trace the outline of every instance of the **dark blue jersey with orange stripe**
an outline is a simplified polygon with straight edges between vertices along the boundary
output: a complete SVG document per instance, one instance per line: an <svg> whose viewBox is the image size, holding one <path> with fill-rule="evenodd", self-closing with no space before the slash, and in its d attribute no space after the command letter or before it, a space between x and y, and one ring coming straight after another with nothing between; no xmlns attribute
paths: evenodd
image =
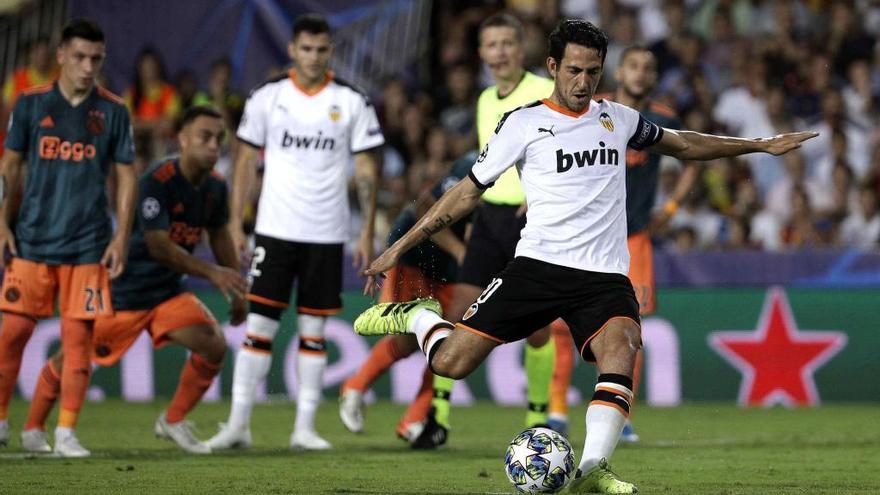
<svg viewBox="0 0 880 495"><path fill-rule="evenodd" d="M10 119L5 147L23 154L27 162L27 171L22 201L15 231L19 256L28 260L53 264L82 264L99 262L112 235L112 228L106 191L106 180L112 163L130 164L135 159L129 114L121 99L104 89L96 86L78 106L73 106L63 97L56 82L49 85L35 87L25 91L17 101Z"/></svg>
<svg viewBox="0 0 880 495"><path fill-rule="evenodd" d="M636 150L629 148L627 152L626 195L627 227L628 236L640 232L649 226L655 201L659 178L659 164L662 155L644 150ZM664 128L681 129L681 124L672 109L656 102L649 102L647 106L640 111L644 118ZM612 95L602 95L601 98L613 101Z"/></svg>
<svg viewBox="0 0 880 495"><path fill-rule="evenodd" d="M431 241L424 241L403 254L400 260L401 263L419 268L425 276L434 280L450 283L455 281L458 267L457 261ZM454 162L449 173L430 190L433 197L436 201L462 179L467 176L477 157L477 151L464 154ZM389 247L413 227L419 221L413 208L407 208L398 216L390 230L388 241ZM463 238L468 219L464 218L449 227L456 236Z"/></svg>
<svg viewBox="0 0 880 495"><path fill-rule="evenodd" d="M152 166L139 181L139 200L126 268L122 275L112 283L112 302L115 310L134 310L149 309L184 291L184 275L161 264L150 256L144 234L150 230L167 230L171 240L191 254L201 240L203 229L215 229L225 226L228 220L228 196L226 182L219 174L211 173L202 184L196 187L181 173L179 159L170 159Z"/></svg>

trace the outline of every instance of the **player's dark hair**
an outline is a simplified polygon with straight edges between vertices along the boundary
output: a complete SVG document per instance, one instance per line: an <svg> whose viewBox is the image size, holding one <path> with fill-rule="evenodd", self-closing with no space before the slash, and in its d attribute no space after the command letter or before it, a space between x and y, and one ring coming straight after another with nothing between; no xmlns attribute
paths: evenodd
<svg viewBox="0 0 880 495"><path fill-rule="evenodd" d="M93 20L85 18L73 18L67 22L62 30L61 40L61 44L64 45L74 38L80 38L92 42L104 42L105 38L104 33L100 26Z"/></svg>
<svg viewBox="0 0 880 495"><path fill-rule="evenodd" d="M622 51L620 56L619 63L623 64L622 63L630 54L635 53L645 52L651 54L653 57L653 52L649 48L644 45L637 44L628 46Z"/></svg>
<svg viewBox="0 0 880 495"><path fill-rule="evenodd" d="M223 119L222 114L215 107L208 105L195 105L186 109L178 120L176 128L178 132L184 129L189 124L196 120L198 118L204 116L219 119Z"/></svg>
<svg viewBox="0 0 880 495"><path fill-rule="evenodd" d="M319 14L313 13L299 15L295 20L293 26L293 39L296 39L300 33L305 32L313 34L331 33L330 27L325 17Z"/></svg>
<svg viewBox="0 0 880 495"><path fill-rule="evenodd" d="M599 53L600 58L604 65L608 44L608 38L604 31L587 21L580 19L562 19L548 37L549 56L553 58L558 63L562 61L566 46L570 43L577 44L589 48L596 49Z"/></svg>
<svg viewBox="0 0 880 495"><path fill-rule="evenodd" d="M481 22L478 29L478 33L481 34L486 29L492 27L508 27L514 30L518 41L522 41L524 38L524 27L521 21L510 13L500 12L490 16Z"/></svg>

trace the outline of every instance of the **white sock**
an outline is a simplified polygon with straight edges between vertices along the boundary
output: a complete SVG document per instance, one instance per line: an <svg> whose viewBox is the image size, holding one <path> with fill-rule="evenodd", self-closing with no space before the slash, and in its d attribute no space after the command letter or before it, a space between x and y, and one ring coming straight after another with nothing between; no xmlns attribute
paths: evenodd
<svg viewBox="0 0 880 495"><path fill-rule="evenodd" d="M431 352L437 343L448 336L454 326L445 320L438 314L430 310L424 308L419 310L413 318L410 331L415 334L419 345L426 358L430 359Z"/></svg>
<svg viewBox="0 0 880 495"><path fill-rule="evenodd" d="M62 440L74 435L74 429L67 427L61 427L59 426L55 428L54 434L56 441Z"/></svg>
<svg viewBox="0 0 880 495"><path fill-rule="evenodd" d="M294 431L315 431L314 420L317 410L322 398L323 374L327 364L326 345L324 338L324 328L327 317L301 314L297 318L300 345L297 360L297 368L298 390L296 401L296 415L294 427Z"/></svg>
<svg viewBox="0 0 880 495"><path fill-rule="evenodd" d="M271 365L271 344L280 325L279 321L254 313L247 315L247 334L241 348L237 353L233 376L232 397L232 405L228 422L228 428L249 428L250 420L257 387L261 385L268 373Z"/></svg>
<svg viewBox="0 0 880 495"><path fill-rule="evenodd" d="M585 473L598 464L601 459L610 459L616 447L622 430L628 416L633 393L625 384L602 380L609 375L600 375L600 379L596 386L594 394L586 413L586 435L583 452L578 468Z"/></svg>

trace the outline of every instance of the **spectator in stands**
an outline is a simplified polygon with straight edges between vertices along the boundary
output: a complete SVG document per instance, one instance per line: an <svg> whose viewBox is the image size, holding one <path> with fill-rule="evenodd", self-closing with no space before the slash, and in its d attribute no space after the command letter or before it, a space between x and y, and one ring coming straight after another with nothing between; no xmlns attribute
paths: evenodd
<svg viewBox="0 0 880 495"><path fill-rule="evenodd" d="M869 185L865 184L859 190L859 207L848 216L841 225L840 234L840 244L844 247L850 247L862 250L877 250L880 242L880 211L878 211L878 199L876 191Z"/></svg>
<svg viewBox="0 0 880 495"><path fill-rule="evenodd" d="M48 83L58 77L58 68L55 63L49 39L41 36L29 44L27 52L26 64L16 69L8 78L2 86L2 94L0 94L0 132L0 154L2 154L6 133L6 123L19 95L27 88Z"/></svg>
<svg viewBox="0 0 880 495"><path fill-rule="evenodd" d="M823 242L823 237L817 227L813 212L810 206L807 194L803 187L797 185L792 190L790 200L790 216L782 231L782 240L784 245L788 248L799 248L820 246Z"/></svg>
<svg viewBox="0 0 880 495"><path fill-rule="evenodd" d="M132 86L125 92L125 100L131 112L135 131L149 132L156 138L170 136L173 131L173 122L180 108L180 102L175 87L167 81L165 69L159 53L150 47L144 47L137 57Z"/></svg>
<svg viewBox="0 0 880 495"><path fill-rule="evenodd" d="M815 163L818 167L813 173L823 184L830 185L831 180L831 169L836 161L842 158L841 153L845 153L845 159L852 169L857 180L862 180L867 174L869 166L870 154L869 142L871 129L860 125L848 117L840 91L836 89L827 89L824 94L822 100L822 119L807 128L821 134L815 139L816 143L806 142L802 149L808 163Z"/></svg>
<svg viewBox="0 0 880 495"><path fill-rule="evenodd" d="M697 181L680 207L670 220L669 225L675 233L676 245L680 247L684 245L678 238L684 228L693 232L694 238L694 247L701 248L711 247L716 244L723 219L721 215L709 208L707 198L707 188L702 179Z"/></svg>
<svg viewBox="0 0 880 495"><path fill-rule="evenodd" d="M842 221L851 212L855 211L858 207L858 192L854 186L854 179L852 171L845 161L839 160L835 164L832 170L832 185L830 189L830 204L824 214L828 217L835 221Z"/></svg>
<svg viewBox="0 0 880 495"><path fill-rule="evenodd" d="M45 37L39 37L29 44L27 51L26 64L16 69L3 85L2 92L2 102L5 109L11 110L20 93L27 88L48 83L58 77L58 69L54 62L54 58L49 39Z"/></svg>
<svg viewBox="0 0 880 495"><path fill-rule="evenodd" d="M195 73L189 69L184 69L177 74L175 86L180 104L180 110L184 111L190 107L195 105L196 97L199 91Z"/></svg>
<svg viewBox="0 0 880 495"><path fill-rule="evenodd" d="M877 123L877 95L872 84L869 60L855 60L849 67L847 74L847 82L842 91L842 96L845 106L847 115L858 125L862 127L871 127Z"/></svg>
<svg viewBox="0 0 880 495"><path fill-rule="evenodd" d="M684 7L682 0L663 0L662 16L665 20L667 30L664 37L654 42L650 47L655 56L658 66L658 72L662 78L667 69L680 65L679 54L681 50L681 40L686 32Z"/></svg>
<svg viewBox="0 0 880 495"><path fill-rule="evenodd" d="M211 64L207 91L199 91L195 96L195 105L210 105L216 108L222 114L228 128L233 129L237 128L243 112L245 99L231 87L232 69L231 61L227 58L220 58Z"/></svg>
<svg viewBox="0 0 880 495"><path fill-rule="evenodd" d="M832 200L829 189L814 178L806 176L806 165L803 155L796 150L784 156L785 175L774 183L766 197L766 205L768 210L777 216L781 221L786 222L790 220L792 215L792 197L796 189L803 190L811 207L815 211L825 210L831 208Z"/></svg>
<svg viewBox="0 0 880 495"><path fill-rule="evenodd" d="M830 32L828 43L830 53L834 54L834 73L841 78L845 78L851 64L858 60L872 60L875 41L873 37L864 30L862 20L854 11L851 2L845 1L832 2L830 21Z"/></svg>
<svg viewBox="0 0 880 495"><path fill-rule="evenodd" d="M476 101L475 74L469 65L465 63L457 63L448 69L446 76L446 88L447 92L439 118L440 123L449 134L453 155L457 156L476 147L475 112Z"/></svg>

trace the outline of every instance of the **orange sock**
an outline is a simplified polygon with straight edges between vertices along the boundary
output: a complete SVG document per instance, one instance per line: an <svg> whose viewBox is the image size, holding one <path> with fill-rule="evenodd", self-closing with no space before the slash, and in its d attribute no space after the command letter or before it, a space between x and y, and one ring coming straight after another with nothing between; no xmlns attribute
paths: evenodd
<svg viewBox="0 0 880 495"><path fill-rule="evenodd" d="M362 392L366 391L378 377L386 371L392 365L399 360L408 356L403 354L399 348L395 336L386 336L379 341L372 349L368 358L355 374L343 383L342 389L353 389Z"/></svg>
<svg viewBox="0 0 880 495"><path fill-rule="evenodd" d="M567 395L575 363L574 358L574 344L567 324L562 319L558 319L551 324L551 333L555 341L556 350L555 365L550 389L549 414L568 415Z"/></svg>
<svg viewBox="0 0 880 495"><path fill-rule="evenodd" d="M28 418L24 426L25 430L37 428L45 431L45 427L46 421L58 397L61 386L61 377L50 358L44 366L42 370L31 401Z"/></svg>
<svg viewBox="0 0 880 495"><path fill-rule="evenodd" d="M20 368L23 351L36 325L36 321L32 318L15 313L3 312L2 319L2 326L0 326L0 420L5 420L7 416L7 409L15 389L17 378Z"/></svg>
<svg viewBox="0 0 880 495"><path fill-rule="evenodd" d="M426 367L424 372L421 386L416 396L401 419L398 425L398 430L405 429L406 425L417 422L424 421L427 417L433 398L433 386L434 376L429 367Z"/></svg>
<svg viewBox="0 0 880 495"><path fill-rule="evenodd" d="M58 423L58 427L75 428L79 414L85 399L91 372L91 343L92 325L91 321L68 318L62 318L61 324L62 348L64 355L61 377L61 407Z"/></svg>
<svg viewBox="0 0 880 495"><path fill-rule="evenodd" d="M186 416L196 405L210 386L222 367L222 363L212 363L197 354L192 354L191 358L187 361L181 373L179 383L175 394L166 412L166 419L168 423L175 423L183 420Z"/></svg>

